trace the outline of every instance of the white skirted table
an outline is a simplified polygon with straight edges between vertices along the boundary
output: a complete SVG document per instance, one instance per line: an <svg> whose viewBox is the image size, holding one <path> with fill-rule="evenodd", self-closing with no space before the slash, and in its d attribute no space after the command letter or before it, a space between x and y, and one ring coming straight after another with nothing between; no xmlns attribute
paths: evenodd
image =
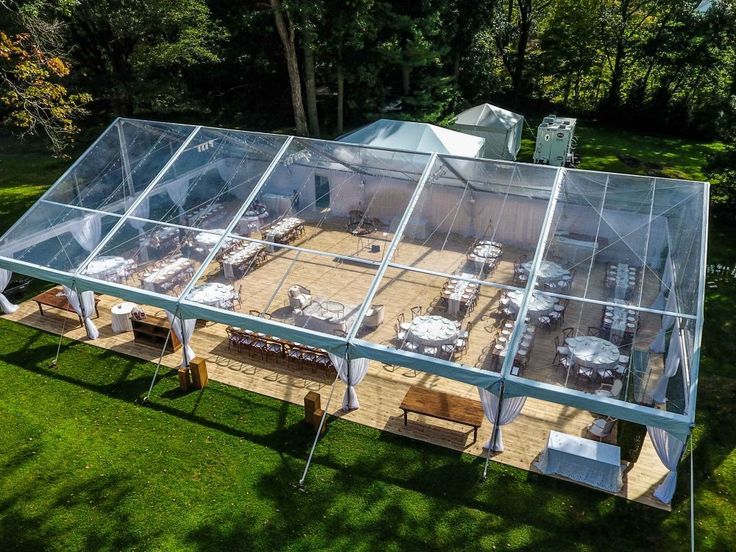
<svg viewBox="0 0 736 552"><path fill-rule="evenodd" d="M235 289L232 285L214 282L210 282L193 287L187 296L188 300L202 304L228 310L233 310L233 301L237 296Z"/></svg>
<svg viewBox="0 0 736 552"><path fill-rule="evenodd" d="M538 292L533 292L529 300L527 313L533 321L537 321L539 317L547 315L554 309L554 305L558 302L558 298L545 295ZM509 302L508 306L513 312L517 313L524 296L524 292L515 290L509 292L507 295Z"/></svg>
<svg viewBox="0 0 736 552"><path fill-rule="evenodd" d="M536 272L537 280L541 283L545 284L549 282L555 282L567 280L571 277L570 272L555 262L542 260ZM530 271L533 263L529 261L521 264L521 267L528 275Z"/></svg>
<svg viewBox="0 0 736 552"><path fill-rule="evenodd" d="M111 309L111 321L112 331L115 333L120 333L130 331L132 331L131 313L138 305L131 302L122 302L114 305Z"/></svg>
<svg viewBox="0 0 736 552"><path fill-rule="evenodd" d="M614 344L604 339L593 336L579 336L566 339L566 344L570 350L573 361L576 366L581 366L596 369L599 373L607 369L614 368L618 363L620 353L618 347Z"/></svg>
<svg viewBox="0 0 736 552"><path fill-rule="evenodd" d="M432 346L439 346L454 343L459 333L459 329L457 325L454 321L435 315L417 316L411 323L407 335L407 340L421 345Z"/></svg>
<svg viewBox="0 0 736 552"><path fill-rule="evenodd" d="M84 272L88 276L98 279L113 282L124 283L126 275L126 267L130 264L125 258L118 256L100 256L89 262Z"/></svg>
<svg viewBox="0 0 736 552"><path fill-rule="evenodd" d="M622 474L619 447L554 431L550 431L547 444L535 465L543 474L555 474L610 492L617 493L622 487Z"/></svg>
<svg viewBox="0 0 736 552"><path fill-rule="evenodd" d="M475 246L469 256L469 258L475 265L477 270L482 271L487 264L493 264L499 259L503 252L501 244L493 242L491 243L482 243Z"/></svg>

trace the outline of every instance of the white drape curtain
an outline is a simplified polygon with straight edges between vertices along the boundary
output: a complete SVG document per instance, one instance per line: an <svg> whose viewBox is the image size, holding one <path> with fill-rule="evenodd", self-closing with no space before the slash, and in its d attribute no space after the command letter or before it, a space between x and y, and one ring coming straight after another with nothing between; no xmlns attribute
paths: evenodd
<svg viewBox="0 0 736 552"><path fill-rule="evenodd" d="M63 285L63 290L69 302L70 306L74 309L75 313L82 318L88 338L92 340L99 338L99 331L93 322L90 317L95 310L95 296L93 291L86 291L81 293L81 304L80 298L75 290Z"/></svg>
<svg viewBox="0 0 736 552"><path fill-rule="evenodd" d="M668 254L665 264L662 280L660 286L660 290L655 300L650 306L650 308L660 310L665 309L667 294L672 285L672 269L671 258Z"/></svg>
<svg viewBox="0 0 736 552"><path fill-rule="evenodd" d="M179 214L184 214L184 209L183 207L188 194L189 177L174 180L165 185L165 189L170 199L179 209Z"/></svg>
<svg viewBox="0 0 736 552"><path fill-rule="evenodd" d="M329 352L329 357L336 369L340 380L348 386L343 397L342 406L342 410L347 411L354 410L360 408L360 405L355 387L361 383L367 374L369 362L367 358L352 359L349 363L346 359Z"/></svg>
<svg viewBox="0 0 736 552"><path fill-rule="evenodd" d="M499 417L496 419L498 408L499 399L496 395L485 389L479 387L478 389L484 413L493 426L498 426L495 445L492 450L496 452L502 452L504 449L501 426L509 424L515 420L521 412L525 403L526 397L522 396L503 399ZM492 445L493 435L493 430L485 447L490 449Z"/></svg>
<svg viewBox="0 0 736 552"><path fill-rule="evenodd" d="M8 314L15 312L18 308L18 306L10 302L2 293L6 288L10 281L12 276L12 272L5 269L0 269L0 309L3 313Z"/></svg>
<svg viewBox="0 0 736 552"><path fill-rule="evenodd" d="M179 340L182 345L183 360L181 366L187 367L189 363L196 355L190 345L190 341L196 324L196 319L182 319L169 311L165 311L173 332Z"/></svg>
<svg viewBox="0 0 736 552"><path fill-rule="evenodd" d="M647 426L647 431L659 458L669 471L663 482L654 490L653 496L662 502L666 504L670 503L675 492L677 480L677 474L676 469L684 450L685 443L663 429Z"/></svg>
<svg viewBox="0 0 736 552"><path fill-rule="evenodd" d="M665 349L666 332L671 329L675 321L675 317L668 315L662 315L662 325L658 333L653 341L650 345L650 351L656 353L663 353ZM665 307L666 311L675 312L677 306L674 291L670 291Z"/></svg>
<svg viewBox="0 0 736 552"><path fill-rule="evenodd" d="M146 196L130 215L145 219L149 218L150 211L149 206L149 198ZM146 223L136 219L129 218L127 219L130 223L139 233L143 233ZM137 199L135 198L130 198L128 208Z"/></svg>
<svg viewBox="0 0 736 552"><path fill-rule="evenodd" d="M79 224L72 226L71 231L73 237L85 251L90 252L99 244L101 237L101 215L93 214L83 218Z"/></svg>
<svg viewBox="0 0 736 552"><path fill-rule="evenodd" d="M662 403L666 402L666 393L669 379L677 373L681 358L680 335L679 330L675 329L671 334L665 362L665 366L663 375L660 379L651 397L658 403Z"/></svg>

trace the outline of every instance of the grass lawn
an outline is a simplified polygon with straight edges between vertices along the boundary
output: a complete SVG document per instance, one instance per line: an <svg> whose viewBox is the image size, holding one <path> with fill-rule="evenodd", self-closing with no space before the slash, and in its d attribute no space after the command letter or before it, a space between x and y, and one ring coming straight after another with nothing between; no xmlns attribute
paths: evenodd
<svg viewBox="0 0 736 552"><path fill-rule="evenodd" d="M576 151L581 158L580 169L637 174L652 174L665 177L695 180L706 180L701 168L708 155L724 148L723 144L718 142L699 142L670 137L646 135L624 130L608 128L588 121L580 120L576 128L578 143ZM535 145L535 136L525 127L522 146L518 157L520 161L531 162ZM619 157L620 153L625 158L635 158L639 163L626 163ZM529 121L534 128L534 134L541 118Z"/></svg>
<svg viewBox="0 0 736 552"><path fill-rule="evenodd" d="M669 514L553 479L492 463L488 481L481 482L482 460L336 419L319 447L304 493L295 489L311 443L312 431L302 424L300 408L213 382L204 392L179 395L175 375L169 373L155 388L150 408L135 403L146 391L154 366L84 344L64 340L58 369L49 369L59 338L0 319L0 509L0 550L146 549L209 550L226 548L315 550L498 549L531 550L687 550L689 545L689 457L680 466L679 487ZM733 244L734 230L722 224L711 229L710 263L728 265L709 278L694 456L698 550L736 550L736 427L733 423L736 373L733 363L732 317L736 285ZM6 228L69 163L50 160L39 151L3 150L0 161L0 229ZM697 179L699 168L693 160L674 167ZM601 150L599 163L604 170L613 153Z"/></svg>

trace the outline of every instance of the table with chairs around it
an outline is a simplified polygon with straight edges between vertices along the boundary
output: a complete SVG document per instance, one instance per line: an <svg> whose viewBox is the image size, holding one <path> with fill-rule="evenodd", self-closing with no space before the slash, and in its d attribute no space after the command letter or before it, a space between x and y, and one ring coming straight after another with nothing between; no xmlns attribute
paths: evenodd
<svg viewBox="0 0 736 552"><path fill-rule="evenodd" d="M473 279L477 275L463 272L457 274L458 278L450 278L444 283L440 299L440 304L447 310L448 314L455 316L465 316L474 310L479 297L480 288L477 283L468 281L465 279Z"/></svg>
<svg viewBox="0 0 736 552"><path fill-rule="evenodd" d="M404 313L399 314L394 328L397 348L424 355L451 360L461 356L467 351L472 323L468 322L464 329L461 322L435 315L427 314L422 315L422 307L411 307L412 318L410 322L406 320Z"/></svg>
<svg viewBox="0 0 736 552"><path fill-rule="evenodd" d="M503 244L490 240L476 240L473 244L467 256L467 261L473 264L478 272L485 274L491 274L496 267L503 253Z"/></svg>
<svg viewBox="0 0 736 552"><path fill-rule="evenodd" d="M510 319L502 319L499 324L499 331L497 336L492 342L490 346L489 351L491 358L491 370L498 371L507 355L512 333L516 325L516 320ZM528 365L536 333L536 328L532 325L528 324L524 329L515 354L511 372L514 376L521 376Z"/></svg>
<svg viewBox="0 0 736 552"><path fill-rule="evenodd" d="M272 242L278 244L287 244L292 242L303 236L305 232L305 225L302 219L295 217L284 217L261 229L263 240Z"/></svg>
<svg viewBox="0 0 736 552"><path fill-rule="evenodd" d="M535 291L531 295L527 304L527 315L530 319L532 323L539 327L550 329L557 326L564 321L564 317L569 301L546 295L540 292ZM519 311L520 306L524 296L524 292L519 290L504 292L499 302L499 309L503 315L509 318L515 318Z"/></svg>

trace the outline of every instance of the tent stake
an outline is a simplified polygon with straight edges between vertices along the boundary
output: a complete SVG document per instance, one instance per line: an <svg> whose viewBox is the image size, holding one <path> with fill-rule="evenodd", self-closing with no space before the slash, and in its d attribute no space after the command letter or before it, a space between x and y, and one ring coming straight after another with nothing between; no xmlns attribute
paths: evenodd
<svg viewBox="0 0 736 552"><path fill-rule="evenodd" d="M310 451L304 471L300 480L299 481L298 486L300 490L304 490L304 484L316 447L318 441L327 416L336 384L339 378L337 374L334 381L333 381L326 405Z"/></svg>

